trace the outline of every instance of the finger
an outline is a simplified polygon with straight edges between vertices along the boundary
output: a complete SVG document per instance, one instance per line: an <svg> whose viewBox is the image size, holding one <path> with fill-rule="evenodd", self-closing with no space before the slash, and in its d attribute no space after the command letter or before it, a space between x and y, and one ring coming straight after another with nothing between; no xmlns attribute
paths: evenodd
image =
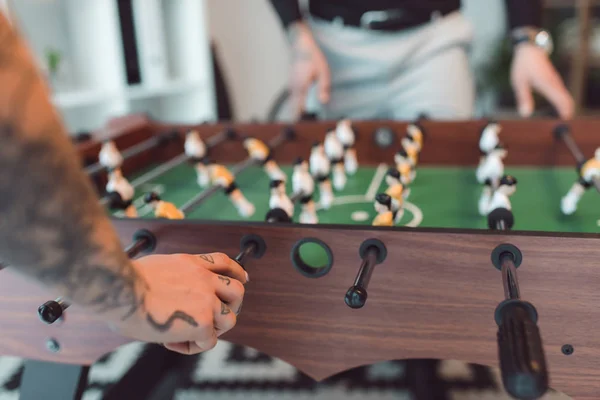
<svg viewBox="0 0 600 400"><path fill-rule="evenodd" d="M242 283L236 280L220 275L215 275L215 282L216 294L219 299L227 304L231 310L237 314L237 311L240 307L243 300L244 292L244 287Z"/></svg>
<svg viewBox="0 0 600 400"><path fill-rule="evenodd" d="M554 71L549 71L541 76L539 76L534 82L534 88L550 102L557 111L561 118L566 119L572 118L574 113L574 101L558 74Z"/></svg>
<svg viewBox="0 0 600 400"><path fill-rule="evenodd" d="M214 312L214 322L216 334L218 337L230 330L234 327L237 321L236 315L229 306L220 300L214 303L216 304Z"/></svg>
<svg viewBox="0 0 600 400"><path fill-rule="evenodd" d="M204 268L208 269L209 271L235 279L245 284L249 281L249 277L246 271L239 264L224 253L212 253L208 254L202 254L197 256L198 260Z"/></svg>
<svg viewBox="0 0 600 400"><path fill-rule="evenodd" d="M169 343L165 343L163 346L169 350L175 352L182 354L189 355L195 355L214 348L217 342L217 338L215 334L211 338L205 341L197 342L191 342Z"/></svg>
<svg viewBox="0 0 600 400"><path fill-rule="evenodd" d="M307 95L308 89L302 86L298 85L299 86L292 86L292 103L293 109L297 119L301 116L305 109Z"/></svg>
<svg viewBox="0 0 600 400"><path fill-rule="evenodd" d="M323 104L328 103L330 98L331 84L331 78L330 71L326 63L321 69L319 76L318 83L319 101Z"/></svg>
<svg viewBox="0 0 600 400"><path fill-rule="evenodd" d="M531 116L533 112L534 106L534 101L532 91L530 86L528 82L524 79L518 79L513 82L513 88L515 93L518 110L519 113L522 117L526 118Z"/></svg>

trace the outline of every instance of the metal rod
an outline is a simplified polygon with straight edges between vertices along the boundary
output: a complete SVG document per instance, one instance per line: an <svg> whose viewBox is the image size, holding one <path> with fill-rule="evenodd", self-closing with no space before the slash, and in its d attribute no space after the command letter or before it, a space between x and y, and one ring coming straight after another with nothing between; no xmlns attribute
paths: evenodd
<svg viewBox="0 0 600 400"><path fill-rule="evenodd" d="M577 163L582 163L586 161L585 157L574 140L569 132L565 131L561 136L563 141L568 148Z"/></svg>
<svg viewBox="0 0 600 400"><path fill-rule="evenodd" d="M243 266L243 263L246 257L251 254L256 250L256 243L252 242L241 251L235 258L234 260L238 262L239 264Z"/></svg>
<svg viewBox="0 0 600 400"><path fill-rule="evenodd" d="M186 214L198 206L208 198L213 195L222 188L218 185L213 185L203 191L183 205L180 209L184 214ZM242 162L235 165L231 170L232 175L236 176L248 168L259 163L259 161L251 157L249 157ZM284 132L273 139L268 143L269 147L273 149L277 147L287 140L288 135Z"/></svg>
<svg viewBox="0 0 600 400"><path fill-rule="evenodd" d="M221 186L215 184L210 187L206 189L193 198L183 205L180 209L185 215L190 211L195 208L203 202L208 198L218 192L221 188ZM244 161L240 163L235 165L231 170L232 175L236 176L243 171L253 165L258 163L258 161L252 158L249 158Z"/></svg>
<svg viewBox="0 0 600 400"><path fill-rule="evenodd" d="M579 165L583 164L587 161L584 155L575 141L571 135L569 130L565 130L560 136L563 141L571 153L573 157ZM600 178L593 178L593 184L596 190L600 193Z"/></svg>
<svg viewBox="0 0 600 400"><path fill-rule="evenodd" d="M520 292L517 275L516 268L514 264L513 255L509 253L504 253L506 254L501 255L501 264L502 268L501 270L503 281L504 293L506 299L520 299Z"/></svg>
<svg viewBox="0 0 600 400"><path fill-rule="evenodd" d="M148 239L144 238L139 239L133 242L124 250L127 255L130 259L134 258L142 252L148 245Z"/></svg>
<svg viewBox="0 0 600 400"><path fill-rule="evenodd" d="M366 289L370 281L376 262L378 254L378 249L375 247L371 247L367 252L366 257L362 261L360 268L354 283L354 286L364 288Z"/></svg>
<svg viewBox="0 0 600 400"><path fill-rule="evenodd" d="M123 161L140 154L153 148L159 145L164 139L165 135L158 135L141 142L128 148L122 152ZM101 163L96 163L92 165L85 168L85 172L90 176L94 176L106 169Z"/></svg>
<svg viewBox="0 0 600 400"><path fill-rule="evenodd" d="M189 160L189 158L184 152L169 161L158 166L147 173L133 180L131 184L135 189L145 184L175 168L183 164ZM206 141L207 149L213 148L228 139L230 135L228 131L223 131L218 134L212 136ZM100 204L103 206L107 206L109 201L108 196L101 197Z"/></svg>

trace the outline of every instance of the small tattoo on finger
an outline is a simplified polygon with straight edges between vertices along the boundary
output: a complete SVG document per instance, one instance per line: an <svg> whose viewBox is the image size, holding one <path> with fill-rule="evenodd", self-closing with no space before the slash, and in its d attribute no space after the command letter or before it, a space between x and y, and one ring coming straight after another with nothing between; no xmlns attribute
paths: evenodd
<svg viewBox="0 0 600 400"><path fill-rule="evenodd" d="M212 264L214 264L214 258L210 255L200 255L199 257L204 260Z"/></svg>
<svg viewBox="0 0 600 400"><path fill-rule="evenodd" d="M219 274L218 279L222 281L228 286L229 286L231 282L230 278L221 276Z"/></svg>

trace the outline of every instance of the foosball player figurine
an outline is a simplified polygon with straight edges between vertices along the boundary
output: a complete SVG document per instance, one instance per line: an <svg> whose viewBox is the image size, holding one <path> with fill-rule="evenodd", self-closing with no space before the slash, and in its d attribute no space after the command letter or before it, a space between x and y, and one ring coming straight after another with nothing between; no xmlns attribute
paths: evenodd
<svg viewBox="0 0 600 400"><path fill-rule="evenodd" d="M241 191L237 186L234 175L223 165L213 163L210 159L205 159L204 162L208 169L212 184L217 185L223 188L225 193L238 211L239 215L246 219L255 214L255 208L253 204L247 200Z"/></svg>
<svg viewBox="0 0 600 400"><path fill-rule="evenodd" d="M414 140L412 136L405 136L401 141L402 146L408 156L412 166L415 167L417 166L420 149L418 142Z"/></svg>
<svg viewBox="0 0 600 400"><path fill-rule="evenodd" d="M309 162L310 172L318 184L320 195L320 204L322 208L327 210L331 207L334 197L330 180L331 166L330 160L325 153L323 145L319 142L315 142L312 147Z"/></svg>
<svg viewBox="0 0 600 400"><path fill-rule="evenodd" d="M154 210L154 214L156 218L177 219L184 219L185 217L184 213L176 207L173 203L167 202L161 199L159 195L155 192L151 192L146 194L144 198L144 202L148 205Z"/></svg>
<svg viewBox="0 0 600 400"><path fill-rule="evenodd" d="M417 145L419 153L422 151L424 138L424 130L422 126L418 123L412 123L407 126L407 136Z"/></svg>
<svg viewBox="0 0 600 400"><path fill-rule="evenodd" d="M392 167L388 171L385 178L388 187L385 193L391 197L392 201L392 210L394 214L394 222L399 223L403 215L404 211L403 207L404 201L410 195L410 189L404 187L404 186L401 182L401 177L400 173L397 169Z"/></svg>
<svg viewBox="0 0 600 400"><path fill-rule="evenodd" d="M415 167L412 162L407 153L402 147L401 149L397 151L394 157L394 161L396 165L396 168L399 172L401 176L401 181L404 185L408 185L413 182L416 177L416 172Z"/></svg>
<svg viewBox="0 0 600 400"><path fill-rule="evenodd" d="M333 187L339 191L343 190L346 184L347 180L344 167L344 149L342 144L339 140L335 131L331 131L326 134L324 145L325 152L331 163L333 171Z"/></svg>
<svg viewBox="0 0 600 400"><path fill-rule="evenodd" d="M274 209L279 208L285 211L285 212L291 220L294 214L294 204L288 196L286 190L285 181L281 180L272 180L270 183L270 190L269 207L271 210Z"/></svg>
<svg viewBox="0 0 600 400"><path fill-rule="evenodd" d="M110 200L109 207L116 210L123 211L126 217L131 218L136 218L138 215L136 208L133 204L133 200L135 192L134 188L125 177L124 177L120 168L109 170L108 175L109 178L106 187L107 196Z"/></svg>
<svg viewBox="0 0 600 400"><path fill-rule="evenodd" d="M246 138L244 141L244 146L248 152L249 156L254 159L261 162L265 171L271 180L280 180L287 181L287 176L280 168L276 162L272 158L272 151L265 143L260 140L253 138Z"/></svg>
<svg viewBox="0 0 600 400"><path fill-rule="evenodd" d="M184 146L185 153L194 167L197 173L197 181L199 186L203 188L210 184L210 176L207 168L203 161L207 155L207 149L197 130L191 130L186 135Z"/></svg>
<svg viewBox="0 0 600 400"><path fill-rule="evenodd" d="M510 198L516 191L517 187L517 180L514 176L506 175L501 178L498 188L494 192L488 207L488 225L490 225L490 229L504 230L511 229L514 221L512 213L512 208Z"/></svg>
<svg viewBox="0 0 600 400"><path fill-rule="evenodd" d="M481 131L480 135L479 146L482 155L486 155L496 148L500 143L499 134L501 131L501 126L497 123L491 120Z"/></svg>
<svg viewBox="0 0 600 400"><path fill-rule="evenodd" d="M485 215L487 214L492 195L498 186L501 178L504 176L504 165L503 160L507 154L506 150L499 144L486 155L482 157L476 171L476 177L479 183L484 185L482 191L478 204L478 208L480 215Z"/></svg>
<svg viewBox="0 0 600 400"><path fill-rule="evenodd" d="M394 226L394 217L392 207L392 198L388 195L384 193L381 193L376 195L374 207L378 214L375 218L372 223L373 226Z"/></svg>
<svg viewBox="0 0 600 400"><path fill-rule="evenodd" d="M99 153L99 163L103 166L108 170L113 170L122 166L123 162L123 157L117 148L115 143L109 139L108 141L104 142Z"/></svg>
<svg viewBox="0 0 600 400"><path fill-rule="evenodd" d="M292 183L293 193L301 193L300 201L302 209L299 219L300 224L318 224L318 219L315 205L313 198L315 187L314 181L309 171L308 163L303 158L298 158L295 163L292 178Z"/></svg>
<svg viewBox="0 0 600 400"><path fill-rule="evenodd" d="M578 202L586 191L594 185L594 180L600 179L600 147L596 149L594 157L585 162L578 170L579 176L579 180L574 183L567 194L561 199L561 210L564 214L569 215L573 214L577 209Z"/></svg>
<svg viewBox="0 0 600 400"><path fill-rule="evenodd" d="M342 144L344 149L344 165L346 173L350 175L354 175L358 168L358 163L356 151L354 147L355 143L355 133L352 127L351 121L347 119L343 119L337 123L336 130L337 137Z"/></svg>

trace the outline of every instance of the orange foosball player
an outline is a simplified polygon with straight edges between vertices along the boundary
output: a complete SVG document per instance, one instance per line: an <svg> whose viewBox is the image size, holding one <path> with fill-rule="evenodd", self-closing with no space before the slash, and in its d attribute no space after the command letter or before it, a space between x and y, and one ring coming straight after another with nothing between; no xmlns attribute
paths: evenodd
<svg viewBox="0 0 600 400"><path fill-rule="evenodd" d="M247 218L251 217L255 211L254 205L247 200L241 191L237 186L234 175L223 165L215 164L208 160L206 162L211 180L213 184L218 185L223 188L226 194L232 202L242 217Z"/></svg>
<svg viewBox="0 0 600 400"><path fill-rule="evenodd" d="M162 200L158 194L154 192L149 192L151 193L147 193L144 199L145 203L154 209L154 213L157 218L176 219L184 219L185 217L184 213L180 210L172 203Z"/></svg>
<svg viewBox="0 0 600 400"><path fill-rule="evenodd" d="M265 171L271 180L280 180L287 181L287 176L280 168L276 162L272 158L272 151L265 143L258 139L252 138L248 138L244 140L244 146L248 152L249 156L254 159L261 162Z"/></svg>

